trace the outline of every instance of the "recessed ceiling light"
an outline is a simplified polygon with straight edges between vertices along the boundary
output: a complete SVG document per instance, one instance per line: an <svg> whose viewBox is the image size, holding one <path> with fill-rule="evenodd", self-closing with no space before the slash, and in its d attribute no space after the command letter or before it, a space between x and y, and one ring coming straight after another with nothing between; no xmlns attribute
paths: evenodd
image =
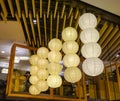
<svg viewBox="0 0 120 101"><path fill-rule="evenodd" d="M6 51L2 51L0 52L4 54L5 52Z"/></svg>
<svg viewBox="0 0 120 101"><path fill-rule="evenodd" d="M120 53L119 52L116 56L116 57L120 57Z"/></svg>
<svg viewBox="0 0 120 101"><path fill-rule="evenodd" d="M35 24L38 22L34 19L33 22Z"/></svg>

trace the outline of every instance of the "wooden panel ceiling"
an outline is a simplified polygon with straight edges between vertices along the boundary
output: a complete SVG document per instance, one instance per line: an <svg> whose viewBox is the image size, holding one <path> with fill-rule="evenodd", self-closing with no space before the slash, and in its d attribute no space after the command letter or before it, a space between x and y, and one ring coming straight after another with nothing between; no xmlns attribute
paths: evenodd
<svg viewBox="0 0 120 101"><path fill-rule="evenodd" d="M86 12L90 12L96 15L98 22L97 29L100 33L100 37L99 42L102 48L102 53L100 57L103 61L111 61L109 62L115 61L119 61L120 57L116 57L117 54L120 54L120 28L119 30L120 24L120 17L95 7L94 7L79 0L0 0L0 5L1 3L0 10L0 20L8 21L11 20L15 20L22 24L26 41L29 46L40 48L38 47L43 46L47 47L48 42L53 38L58 38L62 40L61 37L61 33L64 28L70 26L75 28L78 32L78 36L77 41L81 49L82 44L79 38L79 37L81 30L78 25L78 20L81 15ZM80 49L78 53L80 57L81 55Z"/></svg>

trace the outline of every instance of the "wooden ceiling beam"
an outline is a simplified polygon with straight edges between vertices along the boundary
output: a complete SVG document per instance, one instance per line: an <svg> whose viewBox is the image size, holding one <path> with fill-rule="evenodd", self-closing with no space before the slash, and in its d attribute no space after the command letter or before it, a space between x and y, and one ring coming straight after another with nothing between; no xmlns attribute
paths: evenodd
<svg viewBox="0 0 120 101"><path fill-rule="evenodd" d="M10 10L12 17L14 17L14 11L13 7L12 0L7 0L8 2L8 3Z"/></svg>
<svg viewBox="0 0 120 101"><path fill-rule="evenodd" d="M23 0L24 2L25 14L28 19L28 9L27 0Z"/></svg>
<svg viewBox="0 0 120 101"><path fill-rule="evenodd" d="M35 18L36 13L35 10L35 0L32 0L32 4L33 12L33 17Z"/></svg>
<svg viewBox="0 0 120 101"><path fill-rule="evenodd" d="M40 46L42 44L41 41L41 34L40 23L38 11L36 16L37 20L37 26L39 38Z"/></svg>
<svg viewBox="0 0 120 101"><path fill-rule="evenodd" d="M19 0L15 0L18 13L19 19L21 16L21 10Z"/></svg>
<svg viewBox="0 0 120 101"><path fill-rule="evenodd" d="M50 41L52 38L52 24L53 20L52 22L53 16L52 12L51 11L50 18Z"/></svg>
<svg viewBox="0 0 120 101"><path fill-rule="evenodd" d="M40 18L42 18L42 0L40 0Z"/></svg>
<svg viewBox="0 0 120 101"><path fill-rule="evenodd" d="M61 19L62 19L64 14L65 8L66 7L64 2L62 9L61 15Z"/></svg>
<svg viewBox="0 0 120 101"><path fill-rule="evenodd" d="M6 6L4 2L4 0L0 0L1 7L5 18L6 17L7 17L8 14Z"/></svg>
<svg viewBox="0 0 120 101"><path fill-rule="evenodd" d="M72 13L73 9L73 8L71 6L68 16L69 19Z"/></svg>
<svg viewBox="0 0 120 101"><path fill-rule="evenodd" d="M33 13L29 12L29 16L31 28L32 28L32 33L35 46L36 44L36 39L34 27L32 16L32 14Z"/></svg>
<svg viewBox="0 0 120 101"><path fill-rule="evenodd" d="M99 44L102 45L103 43L109 35L113 28L113 24L110 24L110 25L103 36L102 37L99 41Z"/></svg>
<svg viewBox="0 0 120 101"><path fill-rule="evenodd" d="M58 5L58 0L56 0L55 8L54 13L54 18L55 20L56 16Z"/></svg>
<svg viewBox="0 0 120 101"><path fill-rule="evenodd" d="M22 17L24 24L27 36L28 40L28 43L31 44L32 44L31 41L30 37L30 33L28 29L27 21L26 20L25 15L22 11Z"/></svg>
<svg viewBox="0 0 120 101"><path fill-rule="evenodd" d="M69 24L69 26L71 26L73 21L73 14L72 12Z"/></svg>
<svg viewBox="0 0 120 101"><path fill-rule="evenodd" d="M56 38L58 38L58 34L59 26L59 13L58 11L57 17L56 30Z"/></svg>
<svg viewBox="0 0 120 101"><path fill-rule="evenodd" d="M44 26L45 38L45 43L46 47L48 42L47 41L47 34L46 21L46 15L44 11Z"/></svg>
<svg viewBox="0 0 120 101"><path fill-rule="evenodd" d="M50 2L52 1L48 0L48 4L47 15L47 19L49 17L50 7Z"/></svg>

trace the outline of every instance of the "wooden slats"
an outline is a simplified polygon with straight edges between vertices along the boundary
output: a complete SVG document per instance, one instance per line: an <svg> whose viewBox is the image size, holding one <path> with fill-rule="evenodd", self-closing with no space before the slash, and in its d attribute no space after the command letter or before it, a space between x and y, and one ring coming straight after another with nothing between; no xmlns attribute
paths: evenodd
<svg viewBox="0 0 120 101"><path fill-rule="evenodd" d="M58 6L58 0L56 0L55 8L54 13L54 20L56 18L56 14Z"/></svg>
<svg viewBox="0 0 120 101"><path fill-rule="evenodd" d="M44 34L45 38L45 43L46 47L48 42L47 41L47 34L46 21L46 15L44 11L44 30L45 36Z"/></svg>
<svg viewBox="0 0 120 101"><path fill-rule="evenodd" d="M64 3L63 5L61 15L61 19L62 19L65 11L65 7L66 7Z"/></svg>
<svg viewBox="0 0 120 101"><path fill-rule="evenodd" d="M42 18L42 0L40 0L40 18Z"/></svg>
<svg viewBox="0 0 120 101"><path fill-rule="evenodd" d="M27 0L23 0L24 2L25 14L28 19L28 9ZM8 1L9 1L10 0L8 0Z"/></svg>
<svg viewBox="0 0 120 101"><path fill-rule="evenodd" d="M58 11L57 17L56 30L56 38L58 38L58 34L59 26L59 13Z"/></svg>
<svg viewBox="0 0 120 101"><path fill-rule="evenodd" d="M36 14L34 13L36 12L35 9L35 0L32 0L32 5L33 11L33 15L34 19Z"/></svg>
<svg viewBox="0 0 120 101"><path fill-rule="evenodd" d="M52 38L52 22L53 16L51 11L50 18L50 41Z"/></svg>
<svg viewBox="0 0 120 101"><path fill-rule="evenodd" d="M73 8L71 6L68 16L69 19L72 13L73 9Z"/></svg>
<svg viewBox="0 0 120 101"><path fill-rule="evenodd" d="M9 7L11 12L12 17L14 17L14 12L12 0L8 0Z"/></svg>
<svg viewBox="0 0 120 101"><path fill-rule="evenodd" d="M19 0L15 0L18 13L18 16L21 17L21 10Z"/></svg>
<svg viewBox="0 0 120 101"><path fill-rule="evenodd" d="M63 24L62 31L65 27L66 19L66 15L65 13L63 21Z"/></svg>
<svg viewBox="0 0 120 101"><path fill-rule="evenodd" d="M50 7L50 0L48 0L48 4L47 15L47 19L49 17Z"/></svg>
<svg viewBox="0 0 120 101"><path fill-rule="evenodd" d="M69 25L70 26L72 26L73 18L73 14L71 14Z"/></svg>

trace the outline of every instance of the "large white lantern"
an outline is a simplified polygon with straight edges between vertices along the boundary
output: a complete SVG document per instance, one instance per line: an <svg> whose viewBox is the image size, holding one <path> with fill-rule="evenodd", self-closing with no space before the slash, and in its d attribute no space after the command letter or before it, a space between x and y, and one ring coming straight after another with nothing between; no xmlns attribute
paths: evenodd
<svg viewBox="0 0 120 101"><path fill-rule="evenodd" d="M86 74L90 76L96 76L102 73L104 69L104 65L102 61L98 58L94 58L96 57L92 58L88 58L83 61L82 68L85 73Z"/></svg>
<svg viewBox="0 0 120 101"><path fill-rule="evenodd" d="M41 93L40 92L36 87L35 85L31 85L29 88L29 93L33 95L37 95Z"/></svg>
<svg viewBox="0 0 120 101"><path fill-rule="evenodd" d="M48 64L48 60L46 59L38 59L38 63L37 64L38 68L47 68Z"/></svg>
<svg viewBox="0 0 120 101"><path fill-rule="evenodd" d="M86 43L93 42L97 42L99 39L99 32L94 28L90 28L83 30L80 35L80 37L81 41L85 44Z"/></svg>
<svg viewBox="0 0 120 101"><path fill-rule="evenodd" d="M31 65L37 65L38 57L37 55L32 55L31 57L30 55L30 60L29 60Z"/></svg>
<svg viewBox="0 0 120 101"><path fill-rule="evenodd" d="M49 87L48 86L47 81L41 80L36 84L36 88L40 91L47 91Z"/></svg>
<svg viewBox="0 0 120 101"><path fill-rule="evenodd" d="M44 59L47 58L49 51L46 47L41 47L37 50L37 54L39 58L43 59L44 57Z"/></svg>
<svg viewBox="0 0 120 101"><path fill-rule="evenodd" d="M48 56L48 60L51 62L59 63L59 60L60 62L62 58L62 54L58 51L52 51L50 52L49 52Z"/></svg>
<svg viewBox="0 0 120 101"><path fill-rule="evenodd" d="M73 83L77 82L81 79L82 75L80 69L76 67L69 67L71 68L67 68L64 72L64 77L66 81Z"/></svg>
<svg viewBox="0 0 120 101"><path fill-rule="evenodd" d="M80 17L79 21L79 25L82 30L89 28L95 28L97 24L97 18L95 17L96 16L91 13L85 13Z"/></svg>
<svg viewBox="0 0 120 101"><path fill-rule="evenodd" d="M58 75L61 71L63 67L60 65L61 64L51 62L48 66L48 71L50 74L54 74Z"/></svg>
<svg viewBox="0 0 120 101"><path fill-rule="evenodd" d="M81 49L81 54L82 52L83 57L88 58L95 57L99 57L101 53L101 48L99 44L97 43L86 43L88 44L84 44Z"/></svg>
<svg viewBox="0 0 120 101"><path fill-rule="evenodd" d="M56 51L60 51L62 47L62 43L59 39L55 38L49 41L51 42L48 43L48 47L50 48L50 50L54 51L52 50Z"/></svg>
<svg viewBox="0 0 120 101"><path fill-rule="evenodd" d="M65 54L77 53L79 48L79 46L77 42L73 41L67 41L63 43L63 45L62 49Z"/></svg>
<svg viewBox="0 0 120 101"><path fill-rule="evenodd" d="M37 77L41 80L43 80L47 79L48 75L48 71L45 69L39 69L39 71L37 73Z"/></svg>
<svg viewBox="0 0 120 101"><path fill-rule="evenodd" d="M80 59L78 55L76 54L68 54L64 56L63 59L63 64L67 67L75 67L79 65L80 61Z"/></svg>
<svg viewBox="0 0 120 101"><path fill-rule="evenodd" d="M33 76L30 76L29 80L31 84L36 84L38 81L39 80L37 76L35 75L31 75Z"/></svg>
<svg viewBox="0 0 120 101"><path fill-rule="evenodd" d="M36 74L38 71L38 67L36 66L31 66L30 69L30 74L32 75L36 75Z"/></svg>
<svg viewBox="0 0 120 101"><path fill-rule="evenodd" d="M47 79L48 86L50 86L52 88L57 88L61 86L62 82L62 78L58 75L50 75Z"/></svg>
<svg viewBox="0 0 120 101"><path fill-rule="evenodd" d="M71 27L66 27L62 32L62 39L65 41L76 40L77 38L77 32L75 28Z"/></svg>

